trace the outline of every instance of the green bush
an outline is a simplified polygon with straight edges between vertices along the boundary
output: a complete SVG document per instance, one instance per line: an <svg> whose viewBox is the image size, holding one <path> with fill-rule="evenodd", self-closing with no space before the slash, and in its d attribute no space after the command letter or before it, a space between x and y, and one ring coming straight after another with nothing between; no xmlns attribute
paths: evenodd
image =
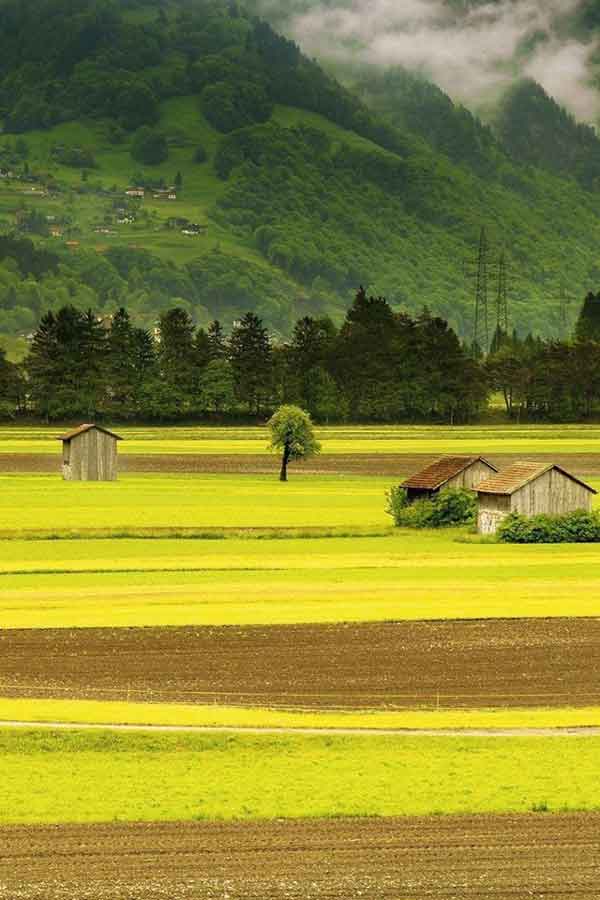
<svg viewBox="0 0 600 900"><path fill-rule="evenodd" d="M167 140L164 134L146 126L142 126L135 134L132 142L131 151L131 155L136 161L146 165L157 165L167 160L169 155L169 150Z"/></svg>
<svg viewBox="0 0 600 900"><path fill-rule="evenodd" d="M386 513L392 517L396 525L400 524L400 518L404 513L408 505L407 493L405 489L399 486L394 486L386 494Z"/></svg>
<svg viewBox="0 0 600 900"><path fill-rule="evenodd" d="M477 508L477 500L475 494L464 489L450 489L442 491L431 499L420 499L409 505L407 498L406 491L399 487L391 489L387 494L387 504L386 511L394 520L396 526L419 528L438 528L475 523Z"/></svg>
<svg viewBox="0 0 600 900"><path fill-rule="evenodd" d="M600 512L577 511L563 516L540 515L529 518L513 512L503 521L498 530L498 537L501 542L508 543L530 544L535 543L595 543L600 542Z"/></svg>

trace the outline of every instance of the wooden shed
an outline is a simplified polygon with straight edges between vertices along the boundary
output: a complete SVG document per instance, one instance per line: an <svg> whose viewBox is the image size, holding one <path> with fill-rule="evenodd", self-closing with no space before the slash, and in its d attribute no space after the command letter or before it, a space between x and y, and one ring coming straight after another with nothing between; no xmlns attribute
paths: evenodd
<svg viewBox="0 0 600 900"><path fill-rule="evenodd" d="M113 481L117 479L117 442L123 439L107 429L94 424L84 424L58 438L62 443L63 454L62 461L63 480L98 481Z"/></svg>
<svg viewBox="0 0 600 900"><path fill-rule="evenodd" d="M481 456L447 456L439 459L419 472L413 475L400 486L406 490L409 503L422 498L429 499L444 489L455 488L462 488L475 491L479 483L498 472L497 468Z"/></svg>
<svg viewBox="0 0 600 900"><path fill-rule="evenodd" d="M515 463L508 468L484 481L477 487L479 502L478 529L481 534L495 534L502 520L512 512L530 517L541 514L561 515L580 510L591 511L592 498L597 492L591 487L556 464L524 461Z"/></svg>

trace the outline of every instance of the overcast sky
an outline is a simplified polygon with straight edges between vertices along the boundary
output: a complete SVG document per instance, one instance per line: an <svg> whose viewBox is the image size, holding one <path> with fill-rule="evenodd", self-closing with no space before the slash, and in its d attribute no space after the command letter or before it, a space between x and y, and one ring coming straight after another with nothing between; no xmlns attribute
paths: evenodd
<svg viewBox="0 0 600 900"><path fill-rule="evenodd" d="M599 95L589 85L589 59L596 46L558 36L556 18L574 12L582 0L502 0L482 5L462 16L450 14L445 0L329 0L307 12L290 14L285 29L310 55L357 60L383 65L400 64L423 71L454 98L473 106L491 99L498 94L518 75L528 75L540 82L548 92L582 119L594 120L600 112ZM284 13L290 9L290 0L261 0L265 14L275 10ZM526 55L522 52L525 41L537 32L545 35Z"/></svg>

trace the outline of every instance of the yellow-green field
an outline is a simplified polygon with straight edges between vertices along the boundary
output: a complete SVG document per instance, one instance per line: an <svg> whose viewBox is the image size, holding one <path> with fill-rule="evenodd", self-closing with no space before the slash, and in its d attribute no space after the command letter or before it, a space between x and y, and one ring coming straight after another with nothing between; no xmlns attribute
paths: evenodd
<svg viewBox="0 0 600 900"><path fill-rule="evenodd" d="M274 540L236 539L218 541L168 540L7 541L0 543L0 622L3 627L61 627L219 624L249 624L507 617L600 616L600 545L526 546L470 543L458 540L463 531L434 532L401 531L382 538L303 538Z"/></svg>
<svg viewBox="0 0 600 900"><path fill-rule="evenodd" d="M484 454L507 453L588 454L600 452L600 425L541 425L527 426L509 425L505 426L357 426L323 427L316 429L325 454L436 454L451 453ZM124 440L119 446L120 452L127 454L267 454L268 437L266 427L205 427L153 428L115 427ZM56 440L64 426L23 428L7 427L0 428L0 453L30 453L59 454L60 447Z"/></svg>
<svg viewBox="0 0 600 900"><path fill-rule="evenodd" d="M47 731L0 729L0 768L2 772L1 823L13 823L174 820L326 816L528 811L543 804L552 810L600 808L600 780L598 776L600 738L415 738L388 736L209 735L88 732L51 733Z"/></svg>
<svg viewBox="0 0 600 900"><path fill-rule="evenodd" d="M328 527L361 528L387 526L392 521L385 513L385 492L392 482L389 478L337 476L296 476L283 486L274 476L179 476L171 474L162 476L124 476L117 482L100 483L64 482L56 475L11 475L0 475L0 533L22 529L37 530L51 529L57 531L85 529L188 528Z"/></svg>
<svg viewBox="0 0 600 900"><path fill-rule="evenodd" d="M600 727L600 707L563 708L512 708L471 710L457 709L422 710L358 710L350 712L330 711L303 712L251 707L130 702L0 697L0 722L61 723L100 725L165 726L221 728L278 729L427 730L474 730L595 728Z"/></svg>

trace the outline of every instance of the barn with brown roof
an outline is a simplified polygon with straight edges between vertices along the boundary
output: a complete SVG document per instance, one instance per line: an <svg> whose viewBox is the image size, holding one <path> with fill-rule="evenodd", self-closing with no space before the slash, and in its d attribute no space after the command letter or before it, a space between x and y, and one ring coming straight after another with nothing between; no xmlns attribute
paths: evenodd
<svg viewBox="0 0 600 900"><path fill-rule="evenodd" d="M418 499L428 499L434 496L444 489L452 489L464 488L470 490L475 490L480 482L498 471L496 467L481 456L447 456L439 459L405 481L401 486L406 490L408 501L413 502Z"/></svg>
<svg viewBox="0 0 600 900"><path fill-rule="evenodd" d="M114 481L117 477L117 444L122 438L107 429L95 424L84 424L58 437L63 446L62 472L64 480L99 481Z"/></svg>
<svg viewBox="0 0 600 900"><path fill-rule="evenodd" d="M513 512L529 517L542 514L553 515L562 515L580 510L589 511L596 491L584 482L556 464L524 461L516 463L479 484L477 489L479 502L478 529L481 534L494 534L504 518Z"/></svg>

